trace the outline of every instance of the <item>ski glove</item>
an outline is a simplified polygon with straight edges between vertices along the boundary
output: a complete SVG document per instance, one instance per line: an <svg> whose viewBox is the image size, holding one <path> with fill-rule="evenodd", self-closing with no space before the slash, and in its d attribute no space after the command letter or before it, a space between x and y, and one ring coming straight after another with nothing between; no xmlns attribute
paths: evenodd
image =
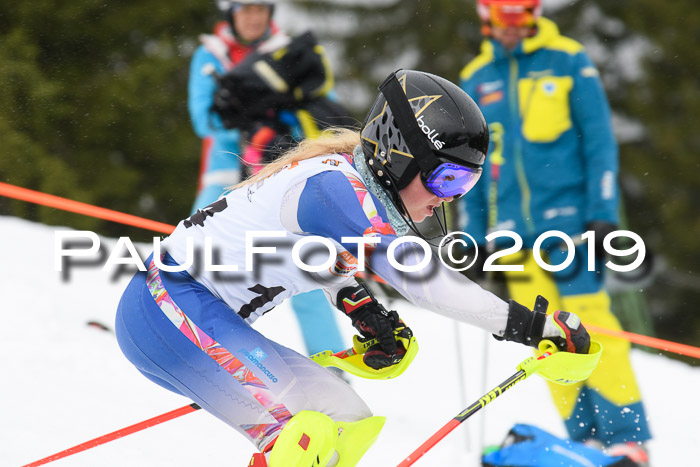
<svg viewBox="0 0 700 467"><path fill-rule="evenodd" d="M378 343L372 346L364 353L363 360L366 365L374 369L381 369L398 363L405 354L406 350L401 342L411 338L412 332L399 317L397 311L387 311L373 296L367 287L363 283L356 286L345 287L337 293L337 307L351 319L353 325L363 337L360 341L365 341L376 338Z"/></svg>
<svg viewBox="0 0 700 467"><path fill-rule="evenodd" d="M590 346L590 336L577 315L563 311L557 311L550 315L545 314L548 303L542 296L538 296L535 305L535 310L531 311L526 307L512 300L509 301L509 313L505 332L503 336L494 336L498 339L517 342L537 348L538 344L544 339L551 340L560 350L575 353L588 353Z"/></svg>
<svg viewBox="0 0 700 467"><path fill-rule="evenodd" d="M219 88L215 91L213 98L212 110L216 112L220 117L223 125L225 129L241 128L250 122L245 113L243 105L237 95L225 84L221 84ZM223 77L220 82L225 83L226 77Z"/></svg>
<svg viewBox="0 0 700 467"><path fill-rule="evenodd" d="M287 106L289 101L294 99L286 95L273 92L264 83L250 82L230 71L217 79L218 87L213 96L212 110L219 114L224 128L229 129L237 128L246 131L251 130L255 123L268 121L276 119L276 110Z"/></svg>

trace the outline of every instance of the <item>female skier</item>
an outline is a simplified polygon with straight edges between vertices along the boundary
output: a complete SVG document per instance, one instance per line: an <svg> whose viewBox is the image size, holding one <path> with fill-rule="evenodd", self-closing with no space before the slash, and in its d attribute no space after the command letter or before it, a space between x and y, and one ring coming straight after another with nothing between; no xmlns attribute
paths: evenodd
<svg viewBox="0 0 700 467"><path fill-rule="evenodd" d="M339 129L319 139L307 140L207 208L179 223L176 229L147 260L148 271L135 274L119 304L115 327L123 354L149 379L190 399L243 434L260 449L249 462L254 466L354 466L378 436L385 419L375 416L348 384L310 359L263 336L250 326L256 319L293 295L321 288L366 340L371 339L363 364L378 371L399 364L410 347L412 333L395 311L387 311L353 276L364 263L415 305L483 328L499 338L535 346L544 338L552 339L562 350L586 353L591 342L578 317L560 310L546 317L512 301L506 303L434 259L425 263L426 251L416 243L396 240L433 213L434 209L469 191L479 179L488 146L488 130L479 108L463 90L443 78L419 71L401 70L388 76L360 132ZM302 270L300 250L292 247L312 235L338 253L314 272ZM276 251L255 244L260 238L281 240ZM195 252L204 252L204 261L195 261ZM405 267L393 268L397 257Z"/></svg>

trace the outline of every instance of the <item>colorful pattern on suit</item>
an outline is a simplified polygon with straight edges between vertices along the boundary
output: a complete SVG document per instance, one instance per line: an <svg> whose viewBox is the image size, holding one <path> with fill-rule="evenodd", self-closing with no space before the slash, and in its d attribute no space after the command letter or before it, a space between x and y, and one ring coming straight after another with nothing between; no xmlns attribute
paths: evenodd
<svg viewBox="0 0 700 467"><path fill-rule="evenodd" d="M158 306L169 320L193 343L236 379L260 404L264 406L278 423L270 424L242 425L243 429L255 440L260 440L272 433L280 430L293 416L283 404L273 404L275 396L263 382L253 374L251 370L230 352L200 329L184 312L174 301L165 288L160 277L159 269L155 265L154 261L150 261L147 276L147 285Z"/></svg>

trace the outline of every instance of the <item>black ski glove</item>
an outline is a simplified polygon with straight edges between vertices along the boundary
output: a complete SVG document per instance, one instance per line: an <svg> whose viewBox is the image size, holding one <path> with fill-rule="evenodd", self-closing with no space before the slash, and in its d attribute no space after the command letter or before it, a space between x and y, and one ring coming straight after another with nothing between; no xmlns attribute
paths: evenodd
<svg viewBox="0 0 700 467"><path fill-rule="evenodd" d="M398 363L405 354L406 350L398 339L403 338L410 339L412 332L399 317L397 311L387 311L373 296L364 283L356 286L346 287L340 290L337 295L337 307L351 319L353 325L366 340L376 338L378 343L370 347L365 353L363 359L364 363L373 369L381 369Z"/></svg>
<svg viewBox="0 0 700 467"><path fill-rule="evenodd" d="M249 130L256 122L274 119L276 114L276 109L281 108L278 101L282 99L278 93L274 92L263 82L237 75L235 70L217 78L218 86L213 96L212 110L219 114L223 124L226 129L238 128L244 130Z"/></svg>
<svg viewBox="0 0 700 467"><path fill-rule="evenodd" d="M215 91L213 98L212 110L219 114L223 125L227 129L240 128L247 124L249 119L246 117L244 107L240 100L231 90L228 86L222 85Z"/></svg>
<svg viewBox="0 0 700 467"><path fill-rule="evenodd" d="M536 348L543 339L551 340L560 350L577 353L588 353L590 346L590 336L577 315L563 311L557 311L550 315L545 314L549 302L541 296L537 296L535 310L531 311L526 307L512 300L509 301L509 313L504 336L493 336L500 340L505 340L517 342Z"/></svg>

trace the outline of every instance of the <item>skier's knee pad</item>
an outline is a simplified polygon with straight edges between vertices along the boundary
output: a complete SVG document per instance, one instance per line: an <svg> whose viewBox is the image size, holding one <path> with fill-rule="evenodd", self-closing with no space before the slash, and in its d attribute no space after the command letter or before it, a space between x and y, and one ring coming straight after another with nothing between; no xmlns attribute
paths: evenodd
<svg viewBox="0 0 700 467"><path fill-rule="evenodd" d="M357 463L376 440L386 420L385 417L376 416L370 417L354 422L338 422L339 436L336 448L339 458L336 467L354 467Z"/></svg>
<svg viewBox="0 0 700 467"><path fill-rule="evenodd" d="M325 467L335 452L338 438L338 427L332 419L323 413L312 411L301 411L292 417L280 433L271 451L268 463L270 467L303 467L316 466Z"/></svg>

